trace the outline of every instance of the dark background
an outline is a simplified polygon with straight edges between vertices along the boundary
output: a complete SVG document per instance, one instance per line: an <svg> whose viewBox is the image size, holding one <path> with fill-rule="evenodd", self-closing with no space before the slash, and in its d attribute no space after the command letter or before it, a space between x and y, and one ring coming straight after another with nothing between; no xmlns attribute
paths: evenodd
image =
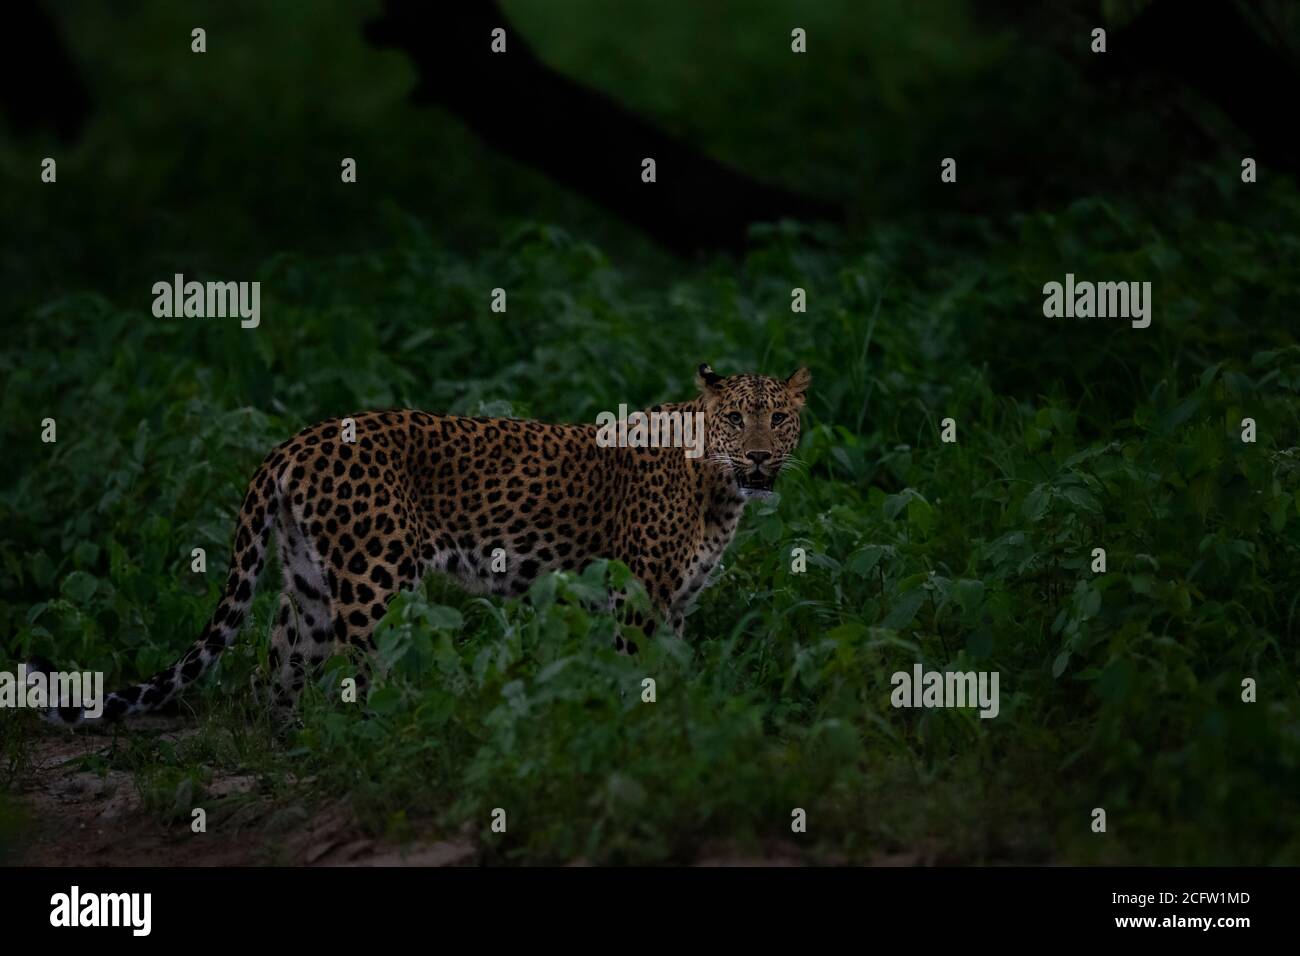
<svg viewBox="0 0 1300 956"><path fill-rule="evenodd" d="M1294 93L1298 10L1290 3L666 2L15 4L6 33L0 176L4 476L0 478L0 629L11 662L36 653L124 681L152 673L191 641L214 604L242 487L264 451L310 421L383 405L588 422L601 410L690 396L693 369L814 373L800 462L776 502L755 507L685 633L630 662L605 652L600 577L547 579L527 602L479 602L437 582L395 604L385 625L393 677L370 701L371 720L328 706L328 677L292 741L276 737L241 689L265 648L274 585L211 687L187 702L185 733L88 739L73 769L136 796L128 816L107 826L103 854L148 829L139 862L209 860L236 830L255 861L304 862L303 819L403 845L465 835L479 861L688 862L712 856L831 862L1296 863L1300 738L1295 619L1300 547L1295 301L1300 284ZM25 712L2 721L0 840L25 863L58 859L49 775L38 768L52 741ZM925 666L1000 671L1002 715L890 708L890 674ZM1070 272L1082 279L1153 282L1153 324L1043 318L1041 286ZM242 331L236 319L154 319L151 286L179 272L197 280L262 281L262 326ZM232 821L215 839L188 839L189 807L205 800ZM635 689L648 672L659 680L659 703L643 706ZM225 804L223 781L249 776L258 786ZM508 837L486 829L492 807L512 812ZM790 834L791 807L809 811L809 834ZM488 53L492 25L507 29L507 54ZM207 577L189 572L191 548L208 550ZM44 156L58 159L58 183L39 182ZM645 155L657 157L658 183L639 181ZM357 159L358 183L340 182L341 158ZM808 551L808 573L791 574L791 548ZM1107 548L1107 574L1091 574L1092 548ZM807 30L808 53L791 53L791 28ZM1107 28L1107 53L1089 51L1094 26ZM495 287L508 290L507 314L487 308ZM807 290L808 312L790 312L791 288ZM942 158L957 159L957 183L939 181ZM1108 833L1090 832L1094 807L1108 810ZM44 418L57 419L58 443L39 442ZM207 29L207 53L190 52L193 27ZM958 423L955 446L937 438L945 417ZM1244 156L1258 161L1258 183L1241 182ZM1243 417L1257 420L1258 442L1241 443ZM1241 702L1242 679L1258 681L1258 703Z"/></svg>

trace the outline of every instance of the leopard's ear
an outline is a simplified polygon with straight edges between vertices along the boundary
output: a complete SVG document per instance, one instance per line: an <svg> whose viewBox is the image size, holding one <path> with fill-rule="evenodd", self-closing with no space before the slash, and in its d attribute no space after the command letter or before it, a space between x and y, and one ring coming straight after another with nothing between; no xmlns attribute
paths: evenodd
<svg viewBox="0 0 1300 956"><path fill-rule="evenodd" d="M787 390L796 407L802 407L805 402L805 394L811 382L811 375L807 367L800 367L785 382Z"/></svg>
<svg viewBox="0 0 1300 956"><path fill-rule="evenodd" d="M714 389L723 381L723 377L714 372L708 364L702 364L698 367L695 379L696 385L702 393L710 391Z"/></svg>

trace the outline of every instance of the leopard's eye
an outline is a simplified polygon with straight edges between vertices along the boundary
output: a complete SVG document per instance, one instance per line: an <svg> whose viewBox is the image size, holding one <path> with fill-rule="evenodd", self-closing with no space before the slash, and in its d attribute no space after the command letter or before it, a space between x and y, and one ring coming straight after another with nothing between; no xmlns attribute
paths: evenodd
<svg viewBox="0 0 1300 956"><path fill-rule="evenodd" d="M727 419L734 425L738 427L743 424L743 417L741 413L737 412L732 412L727 415Z"/></svg>
<svg viewBox="0 0 1300 956"><path fill-rule="evenodd" d="M784 413L777 412L772 414L771 423L774 426L778 426L787 419L787 415Z"/></svg>

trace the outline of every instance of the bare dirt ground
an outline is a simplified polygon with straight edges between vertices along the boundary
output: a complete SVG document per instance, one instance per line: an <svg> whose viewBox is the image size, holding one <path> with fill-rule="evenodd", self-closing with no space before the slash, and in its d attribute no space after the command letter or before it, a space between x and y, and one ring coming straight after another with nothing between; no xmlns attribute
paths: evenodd
<svg viewBox="0 0 1300 956"><path fill-rule="evenodd" d="M131 775L123 771L91 772L68 766L71 760L102 753L109 744L104 736L53 731L33 741L33 770L17 795L27 811L28 831L11 862L19 866L465 866L480 863L480 854L470 836L397 844L365 836L341 802L309 811L275 802L261 791L255 777L216 773L206 787L202 804L207 816L207 832L195 834L186 820L169 823L143 806L141 795ZM801 866L809 862L799 846L787 841L775 841L757 851L743 852L725 844L701 847L696 866ZM194 732L181 719L147 718L148 728L175 742ZM873 858L872 865L927 865L937 861L931 854L919 850ZM844 861L818 858L818 865L835 865ZM580 858L569 865L586 865Z"/></svg>
<svg viewBox="0 0 1300 956"><path fill-rule="evenodd" d="M304 866L456 866L476 863L477 851L468 839L420 842L399 846L365 837L342 806L325 807L312 812L278 806L260 792L254 777L216 774L205 790L206 833L193 833L188 820L169 824L144 809L140 793L130 774L114 769L104 774L70 768L67 762L104 751L106 739L95 735L51 733L34 741L33 772L17 795L26 808L29 828L13 862L21 866L224 866L277 865ZM181 721L157 722L151 728L161 730L165 739L179 740L186 734Z"/></svg>

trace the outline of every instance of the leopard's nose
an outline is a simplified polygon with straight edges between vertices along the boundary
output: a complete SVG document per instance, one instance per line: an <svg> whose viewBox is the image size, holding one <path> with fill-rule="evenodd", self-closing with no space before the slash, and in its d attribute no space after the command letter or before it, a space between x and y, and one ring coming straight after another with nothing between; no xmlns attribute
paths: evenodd
<svg viewBox="0 0 1300 956"><path fill-rule="evenodd" d="M757 467L761 467L767 460L771 458L771 453L767 451L751 451L746 453L746 457Z"/></svg>

